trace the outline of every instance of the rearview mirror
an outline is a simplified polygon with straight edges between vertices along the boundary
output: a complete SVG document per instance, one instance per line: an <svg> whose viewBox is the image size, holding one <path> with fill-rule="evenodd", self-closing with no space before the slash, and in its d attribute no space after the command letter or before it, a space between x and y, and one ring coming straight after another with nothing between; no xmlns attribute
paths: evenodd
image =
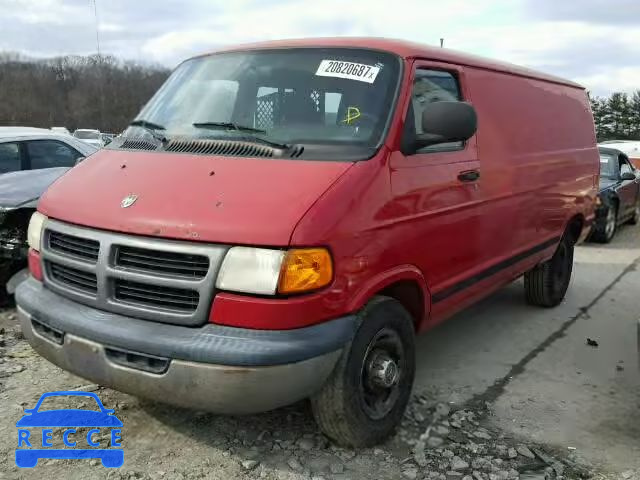
<svg viewBox="0 0 640 480"><path fill-rule="evenodd" d="M428 146L441 143L465 141L472 137L475 133L477 129L477 115L475 109L470 104L465 102L445 101L430 103L424 110L422 114L422 127L423 133L416 136L415 147L418 149Z"/></svg>
<svg viewBox="0 0 640 480"><path fill-rule="evenodd" d="M621 180L624 181L634 181L636 180L636 176L634 173L630 172L625 172L621 174Z"/></svg>

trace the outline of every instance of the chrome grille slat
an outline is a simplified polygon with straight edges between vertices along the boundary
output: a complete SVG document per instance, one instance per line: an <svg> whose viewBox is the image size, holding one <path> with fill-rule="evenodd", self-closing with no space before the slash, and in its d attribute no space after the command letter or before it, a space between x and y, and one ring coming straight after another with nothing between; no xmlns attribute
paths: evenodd
<svg viewBox="0 0 640 480"><path fill-rule="evenodd" d="M115 263L117 267L124 267L139 270L145 272L183 276L190 278L203 278L209 269L209 260L207 257L181 253L142 249L124 246L118 246Z"/></svg>
<svg viewBox="0 0 640 480"><path fill-rule="evenodd" d="M47 235L49 247L53 250L64 254L68 254L85 259L93 261L97 261L99 254L99 243L90 239L86 239L62 233L61 232L49 231Z"/></svg>
<svg viewBox="0 0 640 480"><path fill-rule="evenodd" d="M76 288L88 293L97 293L97 279L95 275L77 270L67 266L63 266L52 263L48 263L47 268L51 273L51 276L57 281L65 283L70 285L74 288Z"/></svg>
<svg viewBox="0 0 640 480"><path fill-rule="evenodd" d="M89 256L95 255L96 259L99 251L95 250L92 250L79 245L75 245L56 239L51 239L50 244L57 250L61 250L66 253L74 254L76 252L80 252Z"/></svg>
<svg viewBox="0 0 640 480"><path fill-rule="evenodd" d="M197 292L184 289L174 289L152 285L138 284L134 282L122 281L116 281L116 288L125 288L134 292L138 292L142 295L146 295L150 298L164 298L164 297L180 299L184 298L191 294L197 295Z"/></svg>
<svg viewBox="0 0 640 480"><path fill-rule="evenodd" d="M144 259L136 260L129 258L124 261L121 258L118 264L120 266L135 268L142 270L153 272L154 268L149 267L156 267L155 270L166 270L168 274L170 270L179 273L186 269L182 267L169 264L163 264L154 260L142 260ZM195 274L202 273L202 275L192 275L197 277L205 275L208 269L207 267L194 267L191 269Z"/></svg>
<svg viewBox="0 0 640 480"><path fill-rule="evenodd" d="M172 308L189 311L193 311L197 306L199 297L197 292L189 290L176 289L139 284L133 282L123 281L116 281L115 288L115 298L125 301L131 301L144 304L156 305L160 305L167 308Z"/></svg>
<svg viewBox="0 0 640 480"><path fill-rule="evenodd" d="M215 280L228 246L142 237L80 227L50 219L45 222L45 234L41 253L44 263L44 281L47 287L59 294L98 309L147 320L191 326L201 325L207 321L215 291ZM86 255L94 255L93 260Z"/></svg>

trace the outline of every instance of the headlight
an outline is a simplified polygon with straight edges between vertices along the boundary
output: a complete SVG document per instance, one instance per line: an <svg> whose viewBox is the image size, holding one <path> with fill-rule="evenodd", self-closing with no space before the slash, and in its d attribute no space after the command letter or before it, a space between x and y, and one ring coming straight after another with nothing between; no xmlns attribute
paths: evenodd
<svg viewBox="0 0 640 480"><path fill-rule="evenodd" d="M324 248L294 249L287 251L245 247L233 247L228 252L219 271L215 287L224 290L265 295L300 293L318 289L327 285L331 282L333 275L332 261L329 252Z"/></svg>
<svg viewBox="0 0 640 480"><path fill-rule="evenodd" d="M47 217L36 211L31 217L30 222L28 227L27 238L28 243L31 248L37 251L40 251L42 232L44 223Z"/></svg>
<svg viewBox="0 0 640 480"><path fill-rule="evenodd" d="M232 247L226 255L217 277L216 287L220 289L240 292L269 295L275 294L278 282L281 265L285 252L280 250L243 247Z"/></svg>

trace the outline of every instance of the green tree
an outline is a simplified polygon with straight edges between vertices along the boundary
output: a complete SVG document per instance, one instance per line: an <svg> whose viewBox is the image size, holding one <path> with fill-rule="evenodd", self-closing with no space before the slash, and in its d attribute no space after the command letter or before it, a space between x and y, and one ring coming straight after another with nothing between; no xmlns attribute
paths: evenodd
<svg viewBox="0 0 640 480"><path fill-rule="evenodd" d="M589 94L589 97L591 105L591 109L593 114L596 132L598 141L602 141L611 138L611 129L608 123L610 117L608 107L608 99L599 97L595 97Z"/></svg>
<svg viewBox="0 0 640 480"><path fill-rule="evenodd" d="M609 98L607 102L608 111L605 117L607 124L611 127L612 131L611 132L614 138L626 139L630 137L631 113L630 105L627 93L615 92Z"/></svg>
<svg viewBox="0 0 640 480"><path fill-rule="evenodd" d="M631 139L640 140L640 90L637 90L631 95L630 106L631 129L630 136Z"/></svg>

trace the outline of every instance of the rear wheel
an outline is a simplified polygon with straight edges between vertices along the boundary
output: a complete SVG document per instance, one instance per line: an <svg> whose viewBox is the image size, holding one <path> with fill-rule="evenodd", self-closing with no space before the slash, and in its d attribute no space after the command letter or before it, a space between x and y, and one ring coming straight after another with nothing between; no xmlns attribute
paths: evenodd
<svg viewBox="0 0 640 480"><path fill-rule="evenodd" d="M320 392L311 398L313 414L321 430L338 444L353 447L361 447L374 445L382 441L393 433L401 420L410 396L414 378L415 362L413 319L400 303L389 297L377 297L360 312L360 326L351 343L345 349L333 372Z"/></svg>
<svg viewBox="0 0 640 480"><path fill-rule="evenodd" d="M554 307L561 303L566 294L571 278L573 264L574 246L573 242L565 235L561 241L553 257L549 260L535 267L531 270L525 273L524 282L526 299L529 304L546 307Z"/></svg>

